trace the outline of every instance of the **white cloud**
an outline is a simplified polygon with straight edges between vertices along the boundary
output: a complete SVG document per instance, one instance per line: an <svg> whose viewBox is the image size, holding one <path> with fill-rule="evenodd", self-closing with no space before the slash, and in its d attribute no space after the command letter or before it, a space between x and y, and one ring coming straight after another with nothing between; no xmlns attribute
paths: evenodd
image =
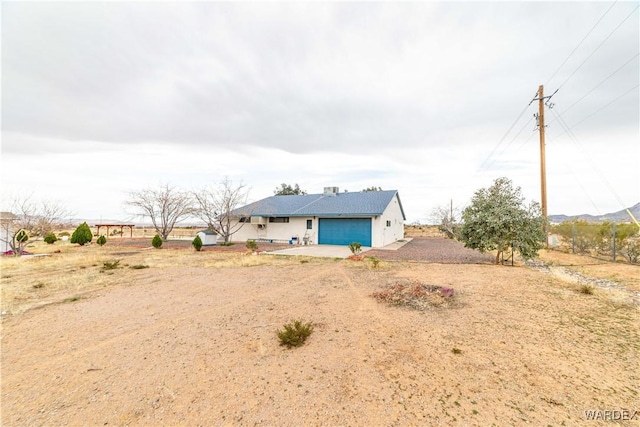
<svg viewBox="0 0 640 427"><path fill-rule="evenodd" d="M573 143L551 111L548 116L549 213L610 212L640 201L638 88L617 99L638 84L638 12L636 3L617 3L553 78L554 72L611 4L605 3L474 2L378 3L7 3L2 6L2 193L28 190L62 199L82 216L122 216L122 203L128 191L163 182L194 189L227 176L251 186L253 199L267 197L280 182L297 183L312 193L332 184L353 192L372 185L399 190L410 221L427 218L434 205L466 203L475 190L501 176L510 176L529 198L539 198L538 143L533 127L534 102L498 147L502 137L542 83L548 94L560 87L552 101L577 138ZM595 159L600 172L595 172L586 155ZM613 32L630 12L632 16ZM83 192L86 202L74 195ZM603 186L603 176L612 184Z"/></svg>

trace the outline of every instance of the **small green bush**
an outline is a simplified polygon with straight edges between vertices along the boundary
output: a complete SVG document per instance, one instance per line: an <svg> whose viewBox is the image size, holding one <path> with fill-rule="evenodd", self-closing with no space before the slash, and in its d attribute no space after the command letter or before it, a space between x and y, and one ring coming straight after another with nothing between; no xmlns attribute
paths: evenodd
<svg viewBox="0 0 640 427"><path fill-rule="evenodd" d="M255 240L247 240L246 245L247 249L248 249L255 252L258 248L258 246Z"/></svg>
<svg viewBox="0 0 640 427"><path fill-rule="evenodd" d="M28 241L29 237L26 231L25 230L21 230L17 232L15 236L15 241L19 243L24 243Z"/></svg>
<svg viewBox="0 0 640 427"><path fill-rule="evenodd" d="M103 235L101 235L96 241L97 244L101 246L102 246L107 243L107 240L105 236Z"/></svg>
<svg viewBox="0 0 640 427"><path fill-rule="evenodd" d="M353 242L348 245L348 246L353 255L358 255L361 251L361 247L362 247L361 243L357 242Z"/></svg>
<svg viewBox="0 0 640 427"><path fill-rule="evenodd" d="M162 247L163 243L163 241L161 237L157 234L153 237L151 244L152 243L153 248L159 249Z"/></svg>
<svg viewBox="0 0 640 427"><path fill-rule="evenodd" d="M54 244L58 239L55 234L56 233L50 232L45 235L44 240L47 244Z"/></svg>
<svg viewBox="0 0 640 427"><path fill-rule="evenodd" d="M378 268L381 260L376 257L370 257L369 259L371 260L373 268Z"/></svg>
<svg viewBox="0 0 640 427"><path fill-rule="evenodd" d="M78 244L82 246L92 241L93 235L90 228L86 222L80 224L72 234L70 242L73 244Z"/></svg>
<svg viewBox="0 0 640 427"><path fill-rule="evenodd" d="M277 335L280 341L280 345L286 345L288 348L301 346L313 331L313 326L311 322L305 323L301 320L296 320L284 325L284 330L277 331Z"/></svg>
<svg viewBox="0 0 640 427"><path fill-rule="evenodd" d="M64 232L59 233L59 237L66 237L64 236L69 237L70 235L70 233L66 231L62 231Z"/></svg>
<svg viewBox="0 0 640 427"><path fill-rule="evenodd" d="M203 244L202 240L201 240L200 236L196 235L192 242L192 246L194 247L196 251L201 251Z"/></svg>

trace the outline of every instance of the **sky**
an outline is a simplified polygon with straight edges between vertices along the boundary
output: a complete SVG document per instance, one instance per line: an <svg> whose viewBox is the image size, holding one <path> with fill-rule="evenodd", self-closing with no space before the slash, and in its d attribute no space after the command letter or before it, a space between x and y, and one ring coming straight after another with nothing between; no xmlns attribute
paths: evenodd
<svg viewBox="0 0 640 427"><path fill-rule="evenodd" d="M60 204L79 218L133 220L133 213L124 204L132 192L167 184L186 191L197 191L227 178L250 189L248 202L271 196L281 183L298 184L310 194L321 193L324 187L337 186L342 191L359 191L370 186L398 190L408 222L429 223L434 209L452 204L458 210L469 204L474 193L500 177L510 178L527 200L540 201L540 144L535 115L539 102L533 100L540 84L553 107L545 106L548 214L604 214L640 203L639 2L11 2L1 2L1 202L26 195Z"/></svg>

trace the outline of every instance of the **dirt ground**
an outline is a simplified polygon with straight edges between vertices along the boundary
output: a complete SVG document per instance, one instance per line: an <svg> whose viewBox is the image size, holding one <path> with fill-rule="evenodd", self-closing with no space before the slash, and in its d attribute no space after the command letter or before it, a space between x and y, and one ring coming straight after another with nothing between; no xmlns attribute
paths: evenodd
<svg viewBox="0 0 640 427"><path fill-rule="evenodd" d="M40 425L418 425L606 425L600 421L586 421L585 411L622 411L629 416L640 410L640 310L617 290L597 289L593 295L581 294L576 283L523 266L509 267L480 263L467 264L384 259L376 269L369 259L362 261L302 258L171 248L159 250L109 244L103 248L62 246L59 254L44 246L51 256L0 260L2 269L2 426ZM414 282L454 288L453 303L420 311L379 303L370 295L396 283ZM316 330L302 347L291 349L280 346L275 332L293 318L313 322ZM120 260L115 269L105 271L105 262ZM639 412L634 420L620 421L624 425L639 425Z"/></svg>

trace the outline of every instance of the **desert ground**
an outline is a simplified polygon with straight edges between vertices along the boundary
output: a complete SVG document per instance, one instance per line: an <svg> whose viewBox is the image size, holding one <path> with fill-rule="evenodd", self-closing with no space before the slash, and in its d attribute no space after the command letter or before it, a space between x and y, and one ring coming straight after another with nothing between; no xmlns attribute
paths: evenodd
<svg viewBox="0 0 640 427"><path fill-rule="evenodd" d="M1 421L4 426L49 425L179 425L194 426L235 425L372 425L397 426L610 425L607 420L588 421L585 411L610 411L621 425L640 425L640 268L549 251L540 254L545 265L492 266L492 255L472 254L453 242L435 237L419 236L397 252L372 251L363 261L249 254L239 245L196 252L186 244L168 244L160 250L151 248L147 240L111 239L103 248L93 244L82 247L64 243L33 245L34 256L0 258L2 293ZM371 295L399 285L432 285L454 289L453 297L430 299L420 309L383 303ZM313 323L314 331L303 346L289 349L280 345L275 332L295 318ZM586 282L595 284L591 294L582 291Z"/></svg>

